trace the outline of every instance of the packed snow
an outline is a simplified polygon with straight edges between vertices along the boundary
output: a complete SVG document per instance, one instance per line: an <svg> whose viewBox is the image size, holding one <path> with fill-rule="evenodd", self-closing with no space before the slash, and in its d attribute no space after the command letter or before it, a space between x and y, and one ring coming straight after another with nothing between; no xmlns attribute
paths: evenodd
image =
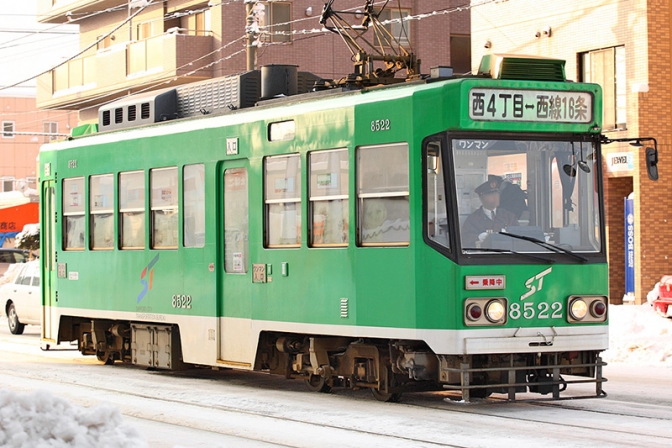
<svg viewBox="0 0 672 448"><path fill-rule="evenodd" d="M118 408L104 404L86 408L57 397L46 391L18 394L6 389L0 389L0 446L15 448L86 448L94 446L111 448L142 447L148 446L134 427L123 423L123 417ZM644 305L617 305L609 307L610 331L610 349L603 353L603 359L609 363L621 363L644 367L653 366L672 368L672 319L659 316L648 303Z"/></svg>
<svg viewBox="0 0 672 448"><path fill-rule="evenodd" d="M16 448L52 448L71 447L142 448L148 446L135 428L124 423L119 409L109 405L102 404L87 408L73 404L46 391L23 394L17 394L7 389L0 389L0 446Z"/></svg>
<svg viewBox="0 0 672 448"><path fill-rule="evenodd" d="M610 347L602 356L604 361L611 363L624 363L636 366L655 366L672 368L672 319L663 317L657 314L648 303L643 305L613 305L609 307L610 335Z"/></svg>

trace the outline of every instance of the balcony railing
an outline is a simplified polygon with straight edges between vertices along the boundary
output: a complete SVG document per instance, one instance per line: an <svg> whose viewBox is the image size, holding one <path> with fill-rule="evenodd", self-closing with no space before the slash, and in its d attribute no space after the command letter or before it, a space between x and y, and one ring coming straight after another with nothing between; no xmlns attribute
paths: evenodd
<svg viewBox="0 0 672 448"><path fill-rule="evenodd" d="M188 74L194 70L212 63L212 53L213 40L212 36L176 34L171 33L139 41L113 46L103 50L99 50L96 54L75 59L38 78L37 106L41 108L47 107L56 108L67 106L73 109L85 107L96 98L119 96L150 83L177 77L177 84L213 77L211 67ZM198 59L198 63L188 64ZM72 104L76 98L78 104Z"/></svg>

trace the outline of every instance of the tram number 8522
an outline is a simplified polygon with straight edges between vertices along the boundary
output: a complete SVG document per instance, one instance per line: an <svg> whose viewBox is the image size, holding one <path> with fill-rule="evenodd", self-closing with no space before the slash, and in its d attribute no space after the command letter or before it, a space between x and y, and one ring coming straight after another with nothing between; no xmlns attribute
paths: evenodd
<svg viewBox="0 0 672 448"><path fill-rule="evenodd" d="M521 318L528 319L538 318L539 319L547 319L551 318L554 319L563 318L562 314L563 304L560 302L549 303L543 302L536 304L528 302L522 305L519 303L512 303L509 309L509 316L513 321Z"/></svg>
<svg viewBox="0 0 672 448"><path fill-rule="evenodd" d="M192 297L189 295L182 295L178 294L172 296L172 308L190 309L192 306Z"/></svg>

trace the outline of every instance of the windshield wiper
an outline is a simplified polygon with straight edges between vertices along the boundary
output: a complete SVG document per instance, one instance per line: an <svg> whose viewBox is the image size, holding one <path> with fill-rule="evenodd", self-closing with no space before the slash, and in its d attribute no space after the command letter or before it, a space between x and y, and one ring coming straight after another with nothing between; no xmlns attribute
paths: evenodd
<svg viewBox="0 0 672 448"><path fill-rule="evenodd" d="M517 255L520 255L537 260L543 261L551 264L555 263L555 260L540 256L522 252L518 252L511 250L507 249L485 248L462 248L463 251L479 251L486 252L505 253Z"/></svg>
<svg viewBox="0 0 672 448"><path fill-rule="evenodd" d="M583 263L587 262L589 260L585 257L571 251L554 245L538 239L533 237L520 235L512 233L504 232L500 232L499 235L505 235L510 237L527 241L531 242L557 253L563 253L571 256L579 260Z"/></svg>

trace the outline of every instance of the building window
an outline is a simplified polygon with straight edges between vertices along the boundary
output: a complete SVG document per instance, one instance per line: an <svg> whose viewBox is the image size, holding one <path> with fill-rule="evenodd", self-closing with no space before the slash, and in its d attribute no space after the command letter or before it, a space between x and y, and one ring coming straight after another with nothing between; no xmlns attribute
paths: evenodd
<svg viewBox="0 0 672 448"><path fill-rule="evenodd" d="M64 218L63 223L64 227L63 231L64 247L65 250L84 250L85 246L85 225L84 178L63 179L63 214Z"/></svg>
<svg viewBox="0 0 672 448"><path fill-rule="evenodd" d="M299 154L282 156L269 157L265 158L264 176L265 190L264 198L265 202L266 247L300 247L301 240L301 163Z"/></svg>
<svg viewBox="0 0 672 448"><path fill-rule="evenodd" d="M43 122L43 132L46 134L53 134L51 135L44 135L43 142L47 143L54 140L58 138L56 134L58 134L58 122Z"/></svg>
<svg viewBox="0 0 672 448"><path fill-rule="evenodd" d="M205 243L205 170L203 164L185 165L183 170L184 236L184 247L204 247Z"/></svg>
<svg viewBox="0 0 672 448"><path fill-rule="evenodd" d="M5 177L0 178L0 180L2 183L2 191L5 192L14 191L15 178L7 176Z"/></svg>
<svg viewBox="0 0 672 448"><path fill-rule="evenodd" d="M410 10L406 9L392 8L385 8L380 12L378 17L381 22L389 21L393 20L395 22L384 24L385 29L392 35L396 42L392 42L393 44L406 46L410 44L411 28L411 20L401 20L401 19L410 15ZM376 45L385 45L388 43L377 41Z"/></svg>
<svg viewBox="0 0 672 448"><path fill-rule="evenodd" d="M90 225L91 249L97 250L104 249L114 249L114 187L113 185L114 179L112 174L105 175L91 176L90 181Z"/></svg>
<svg viewBox="0 0 672 448"><path fill-rule="evenodd" d="M96 38L97 42L98 40L97 46L97 50L102 50L110 47L114 38L113 36L109 35L103 38L103 35L101 35Z"/></svg>
<svg viewBox="0 0 672 448"><path fill-rule="evenodd" d="M362 246L407 246L410 242L409 174L409 165L408 144L398 144L367 147L361 147L357 149L357 179L358 243Z"/></svg>
<svg viewBox="0 0 672 448"><path fill-rule="evenodd" d="M235 168L224 171L224 216L225 238L225 272L230 273L244 273L248 272L249 246L249 210L248 187L248 174L246 168Z"/></svg>
<svg viewBox="0 0 672 448"><path fill-rule="evenodd" d="M627 110L626 103L627 96L626 83L625 46L618 46L584 53L580 54L581 81L599 84L603 90L603 126L604 130L617 129L626 129L626 114Z"/></svg>
<svg viewBox="0 0 672 448"><path fill-rule="evenodd" d="M263 33L260 39L264 42L291 42L291 4L288 2L268 2L264 4L264 9L257 12L258 21Z"/></svg>
<svg viewBox="0 0 672 448"><path fill-rule="evenodd" d="M178 220L179 216L178 211L178 171L176 167L165 168L150 170L150 181L151 195L150 199L152 248L157 249L176 249L178 246Z"/></svg>
<svg viewBox="0 0 672 448"><path fill-rule="evenodd" d="M314 247L347 246L349 241L349 165L347 149L310 152L309 157L309 185L310 245Z"/></svg>
<svg viewBox="0 0 672 448"><path fill-rule="evenodd" d="M3 132L2 136L4 137L2 138L14 138L15 136L14 131L15 133L15 122L13 121L3 121L2 124Z"/></svg>
<svg viewBox="0 0 672 448"><path fill-rule="evenodd" d="M463 36L459 35L450 35L450 64L453 68L455 74L470 74L472 69L471 66L471 37L468 35Z"/></svg>
<svg viewBox="0 0 672 448"><path fill-rule="evenodd" d="M144 172L140 171L134 172L125 172L119 174L119 215L121 234L120 238L121 244L121 249L144 249L145 245L145 177Z"/></svg>
<svg viewBox="0 0 672 448"><path fill-rule="evenodd" d="M146 39L152 36L153 28L153 22L149 21L151 22L146 22L138 24L136 28L136 38L138 41Z"/></svg>
<svg viewBox="0 0 672 448"><path fill-rule="evenodd" d="M210 8L206 10L193 15L193 26L194 34L198 36L206 36L210 34L211 30L211 13Z"/></svg>

